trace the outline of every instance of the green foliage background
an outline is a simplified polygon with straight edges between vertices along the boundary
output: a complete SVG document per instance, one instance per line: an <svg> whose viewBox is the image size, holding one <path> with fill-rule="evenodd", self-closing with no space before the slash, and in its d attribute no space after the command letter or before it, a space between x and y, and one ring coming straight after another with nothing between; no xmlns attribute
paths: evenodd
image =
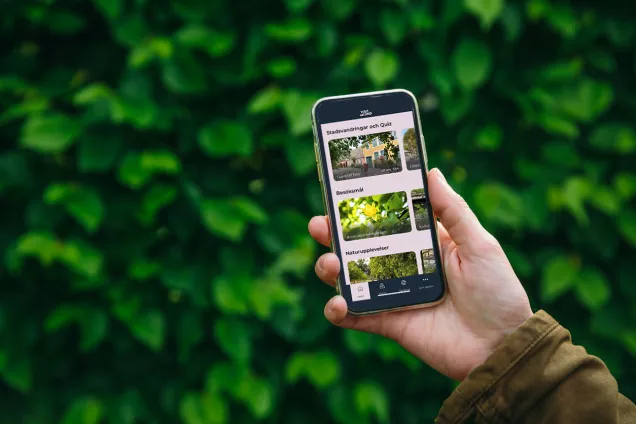
<svg viewBox="0 0 636 424"><path fill-rule="evenodd" d="M307 218L322 211L311 138L310 107L319 96L395 87L410 89L419 99L431 166L439 166L475 209L484 224L502 241L536 308L545 308L573 332L574 340L607 361L627 397L636 398L636 266L635 149L635 12L624 1L472 0L418 1L294 0L248 1L206 0L29 0L3 2L0 17L0 194L2 202L0 289L0 413L4 422L84 424L107 423L395 422L428 422L455 385L418 362L390 341L329 327L322 315L323 304L333 292L314 278L312 265L320 250L306 235Z"/></svg>

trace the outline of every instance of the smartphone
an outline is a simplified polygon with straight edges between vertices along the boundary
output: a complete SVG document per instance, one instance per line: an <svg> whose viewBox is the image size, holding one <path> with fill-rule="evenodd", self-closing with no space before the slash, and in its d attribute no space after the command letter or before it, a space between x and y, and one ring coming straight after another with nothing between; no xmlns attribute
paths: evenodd
<svg viewBox="0 0 636 424"><path fill-rule="evenodd" d="M364 315L437 305L444 300L447 292L437 231L437 222L429 202L427 183L427 157L416 98L406 90L384 91L323 98L315 102L312 113L316 159L323 198L332 236L332 249L341 260L341 270L336 286L338 291L347 301L349 313L353 315Z"/></svg>

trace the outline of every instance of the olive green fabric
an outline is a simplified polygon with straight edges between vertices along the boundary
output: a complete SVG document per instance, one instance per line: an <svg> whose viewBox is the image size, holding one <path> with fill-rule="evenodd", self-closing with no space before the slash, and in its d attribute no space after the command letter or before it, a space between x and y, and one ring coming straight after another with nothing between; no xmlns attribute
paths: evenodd
<svg viewBox="0 0 636 424"><path fill-rule="evenodd" d="M622 423L636 423L636 406L619 393L617 383L603 362L598 358L588 354L584 348L572 344L570 333L544 311L539 311L502 342L485 363L474 369L444 403L436 420L437 424L456 423L556 423L571 424L601 423L605 424Z"/></svg>

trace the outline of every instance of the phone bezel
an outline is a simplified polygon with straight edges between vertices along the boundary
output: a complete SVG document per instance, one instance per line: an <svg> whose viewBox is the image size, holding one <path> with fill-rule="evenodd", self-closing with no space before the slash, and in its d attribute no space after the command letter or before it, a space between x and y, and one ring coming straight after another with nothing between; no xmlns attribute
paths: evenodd
<svg viewBox="0 0 636 424"><path fill-rule="evenodd" d="M374 116L411 111L414 115L416 133L422 168L421 172L426 196L428 197L428 161L417 101L412 93L403 89L389 90L321 98L314 105L312 109L312 120L314 135L314 147L319 177L325 209L325 214L328 218L331 234L337 234L334 205L329 194L330 190L323 174L323 156L326 157L318 131L321 124L319 117L321 107L332 102L354 102L349 106L352 110L358 110L361 104L372 99L374 104ZM351 315L367 315L387 312L421 308L434 306L444 301L448 294L448 284L446 279L437 228L438 222L435 215L429 208L429 217L435 225L431 225L431 235L433 239L433 249L443 287L440 297L436 300L386 308L367 310L357 310L353 308L357 302L351 301L351 296L342 285L347 286L344 276L344 264L339 244L335 237L331 237L331 249L338 256L341 263L341 270L336 282L337 293L343 294L347 301L348 311ZM360 118L359 116L339 114L337 119L328 119L329 122L343 121ZM399 102L405 102L403 107ZM381 113L376 113L379 109Z"/></svg>

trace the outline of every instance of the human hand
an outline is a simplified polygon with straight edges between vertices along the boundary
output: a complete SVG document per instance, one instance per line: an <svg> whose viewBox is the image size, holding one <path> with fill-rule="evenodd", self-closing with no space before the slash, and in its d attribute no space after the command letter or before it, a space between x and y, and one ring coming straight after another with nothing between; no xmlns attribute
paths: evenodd
<svg viewBox="0 0 636 424"><path fill-rule="evenodd" d="M525 291L496 239L483 228L464 200L452 189L438 169L432 169L428 175L430 203L441 222L438 229L445 271L450 293L442 303L434 307L358 317L348 315L346 301L342 296L335 296L325 306L325 316L330 322L341 327L378 334L393 339L413 354L443 374L456 380L463 380L473 368L483 363L507 334L513 331L533 314ZM319 258L315 267L318 277L333 286L340 271L340 261L334 253L326 253ZM309 224L309 231L313 238L325 246L330 246L330 233L327 217L313 217Z"/></svg>

